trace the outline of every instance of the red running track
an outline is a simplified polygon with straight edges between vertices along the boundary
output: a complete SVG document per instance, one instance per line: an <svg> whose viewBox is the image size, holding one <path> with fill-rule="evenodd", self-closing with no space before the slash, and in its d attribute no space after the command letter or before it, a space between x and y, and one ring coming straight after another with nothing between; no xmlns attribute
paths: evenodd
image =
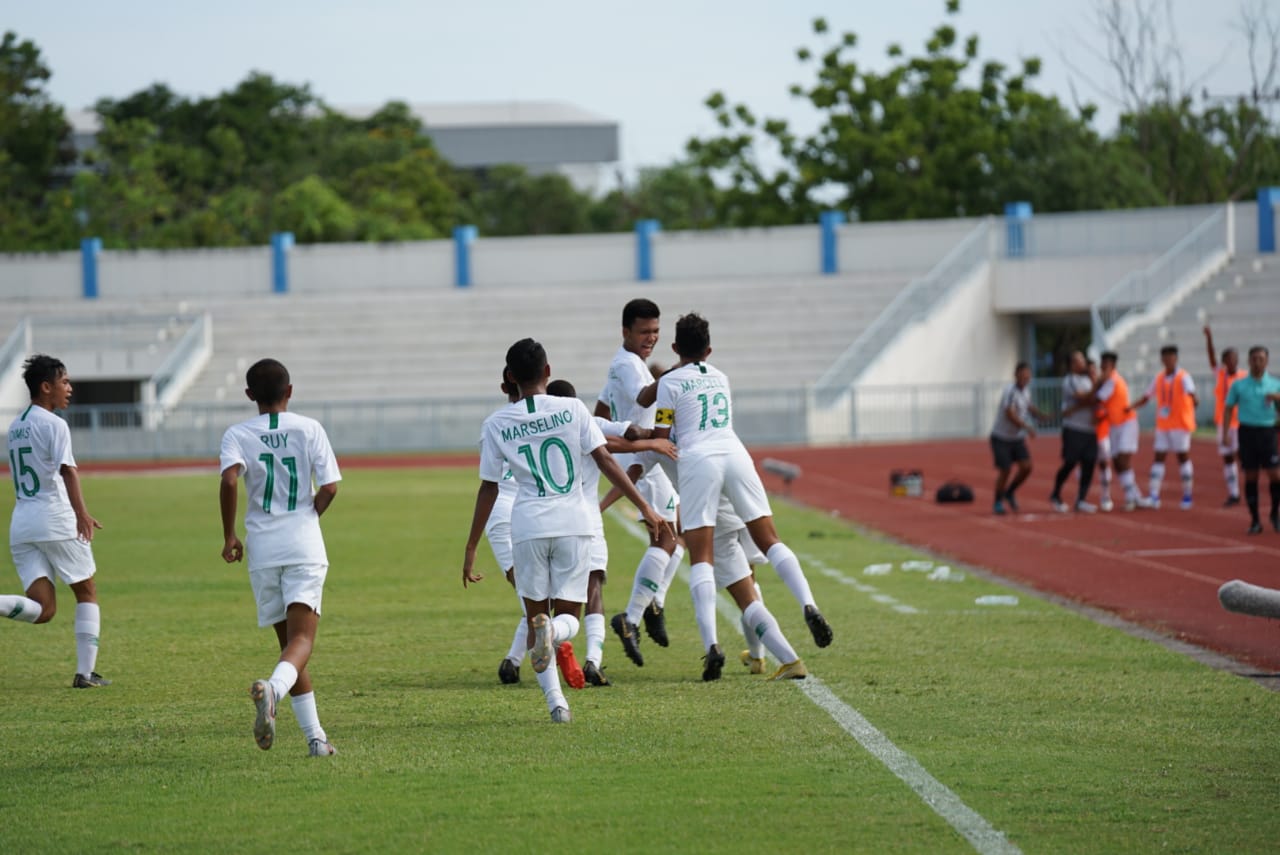
<svg viewBox="0 0 1280 855"><path fill-rule="evenodd" d="M1047 502L1060 457L1060 438L1051 435L1031 441L1033 473L1017 494L1021 513L997 518L992 512L995 473L986 439L894 445L753 449L757 462L769 456L800 465L803 474L790 485L790 497L806 505L836 511L846 518L895 538L1053 594L1111 612L1125 619L1262 669L1280 670L1280 627L1270 620L1226 612L1216 598L1221 583L1235 578L1280 589L1280 536L1267 525L1264 535L1247 536L1248 515L1243 505L1223 509L1226 491L1220 460L1211 441L1195 441L1191 452L1195 470L1195 508L1185 512L1178 508L1181 487L1173 455L1168 456L1160 509L1123 512L1090 515L1054 513ZM891 470L922 470L925 494L920 498L893 497L890 490ZM973 504L939 505L932 499L937 486L954 477L972 486L977 500ZM1144 435L1134 469L1144 494L1152 458L1150 435ZM1062 492L1069 505L1074 503L1076 482L1073 475ZM1269 507L1265 474L1260 485L1264 524ZM778 476L763 473L768 487L781 488ZM1098 500L1096 476L1088 500ZM1122 495L1113 482L1112 499Z"/></svg>

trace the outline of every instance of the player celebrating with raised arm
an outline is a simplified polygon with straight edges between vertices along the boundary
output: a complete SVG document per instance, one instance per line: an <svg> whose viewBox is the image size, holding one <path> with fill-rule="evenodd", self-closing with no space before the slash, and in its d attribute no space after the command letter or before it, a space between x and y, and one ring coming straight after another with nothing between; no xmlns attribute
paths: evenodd
<svg viewBox="0 0 1280 855"><path fill-rule="evenodd" d="M554 398L546 394L550 371L542 344L527 338L513 344L506 353L507 379L517 384L521 399L493 413L482 425L480 478L470 534L465 548L462 572L464 586L482 579L474 572L475 552L495 500L506 461L518 484L512 512L511 529L516 585L528 615L530 657L553 722L568 723L572 716L559 682L554 653L558 645L576 636L582 607L587 598L588 554L592 532L591 512L578 479L585 457L590 456L605 476L641 511L647 525L655 529L663 523L606 449L604 436L583 404L575 398Z"/></svg>
<svg viewBox="0 0 1280 855"><path fill-rule="evenodd" d="M10 549L25 595L0 595L0 615L27 623L46 623L56 615L56 578L68 584L76 600L74 627L78 666L72 684L74 688L95 688L111 684L94 670L98 653L100 617L95 580L96 567L90 544L99 522L88 513L82 493L68 425L53 412L68 407L73 388L62 361L37 353L25 361L22 373L32 402L11 424L8 436L9 461L16 497L10 527Z"/></svg>
<svg viewBox="0 0 1280 855"><path fill-rule="evenodd" d="M293 391L287 368L275 359L262 359L246 371L246 396L257 404L258 416L230 427L223 436L220 457L220 507L224 542L221 554L226 563L242 561L246 550L235 532L239 477L244 476L247 498L245 521L249 571L260 627L274 626L281 653L269 680L255 680L249 690L257 711L253 730L256 742L263 751L273 747L277 702L286 694L290 695L292 709L308 743L310 757L337 754L319 721L308 664L317 632L328 560L319 520L336 496L340 472L326 433L318 421L286 411Z"/></svg>
<svg viewBox="0 0 1280 855"><path fill-rule="evenodd" d="M703 680L718 680L725 656L714 638L716 576L714 565L714 532L722 492L736 513L744 520L753 540L802 604L804 616L818 646L825 647L832 641L832 630L818 610L797 557L778 537L765 491L751 457L733 429L731 393L727 376L704 361L711 352L708 322L695 312L678 319L673 347L681 362L661 379L658 386L655 437L672 437L680 451L678 470L679 490L684 498L682 518L691 561L690 588L706 651ZM783 663L783 670L795 666L799 659Z"/></svg>

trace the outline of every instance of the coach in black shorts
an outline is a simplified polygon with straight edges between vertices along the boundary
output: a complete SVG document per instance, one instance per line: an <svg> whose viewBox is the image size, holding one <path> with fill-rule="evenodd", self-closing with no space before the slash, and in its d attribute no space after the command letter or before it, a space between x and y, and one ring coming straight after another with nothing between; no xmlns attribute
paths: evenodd
<svg viewBox="0 0 1280 855"><path fill-rule="evenodd" d="M1270 521L1274 531L1280 532L1280 455L1277 451L1276 406L1280 401L1280 381L1266 371L1270 355L1265 347L1257 346L1248 351L1249 375L1235 381L1228 391L1224 404L1224 423L1230 423L1231 411L1237 408L1240 425L1238 433L1240 463L1245 475L1245 495L1251 518L1250 534L1260 534L1262 530L1259 514L1258 480L1260 470L1267 469L1271 502Z"/></svg>
<svg viewBox="0 0 1280 855"><path fill-rule="evenodd" d="M1089 377L1086 359L1081 351L1071 353L1069 373L1063 378L1061 432L1063 462L1056 474L1050 504L1056 512L1066 513L1071 509L1061 500L1061 491L1071 472L1078 465L1080 469L1079 489L1074 507L1080 513L1092 513L1097 509L1085 500L1091 482L1098 453L1098 444L1093 413L1093 382Z"/></svg>
<svg viewBox="0 0 1280 855"><path fill-rule="evenodd" d="M1019 510L1014 493L1032 471L1029 449L1025 440L1026 436L1035 436L1035 430L1030 420L1031 415L1043 421L1047 416L1031 404L1029 386L1032 371L1026 362L1019 362L1015 369L1015 381L1003 390L990 437L994 463L998 471L995 488L994 514L1004 515L1006 506L1015 513ZM1010 478L1011 470L1016 463L1018 472Z"/></svg>

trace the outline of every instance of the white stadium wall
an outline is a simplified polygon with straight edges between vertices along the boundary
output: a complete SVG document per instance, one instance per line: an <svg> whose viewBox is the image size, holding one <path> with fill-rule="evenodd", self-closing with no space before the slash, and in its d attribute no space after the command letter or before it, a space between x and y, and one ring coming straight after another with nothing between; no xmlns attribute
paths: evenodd
<svg viewBox="0 0 1280 855"><path fill-rule="evenodd" d="M994 265L993 307L998 313L1044 313L1084 311L1129 273L1143 269L1157 258L1153 254L1065 258L1060 257L1009 259L1001 260Z"/></svg>
<svg viewBox="0 0 1280 855"><path fill-rule="evenodd" d="M597 235L479 238L472 245L471 261L473 288L488 285L524 285L634 281L636 277L635 238L631 233ZM452 244L450 244L450 282L452 282Z"/></svg>
<svg viewBox="0 0 1280 855"><path fill-rule="evenodd" d="M836 230L840 265L842 272L864 272L901 271L911 273L922 273L930 269L977 227L981 220L977 218L964 219L882 223L860 223L841 226Z"/></svg>
<svg viewBox="0 0 1280 855"><path fill-rule="evenodd" d="M431 241L394 243L348 243L300 245L289 250L289 290L301 294L337 294L363 290L383 290L446 289L453 286L453 241ZM270 290L270 254L262 251L268 266L258 282L258 294Z"/></svg>
<svg viewBox="0 0 1280 855"><path fill-rule="evenodd" d="M0 255L0 301L58 300L76 299L82 296L81 257L79 252L60 252L62 253L18 254Z"/></svg>

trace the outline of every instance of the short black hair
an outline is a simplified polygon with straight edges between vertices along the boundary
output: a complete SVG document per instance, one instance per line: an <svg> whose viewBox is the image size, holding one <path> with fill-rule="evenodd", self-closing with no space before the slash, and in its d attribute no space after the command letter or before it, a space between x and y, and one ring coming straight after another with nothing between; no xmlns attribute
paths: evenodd
<svg viewBox="0 0 1280 855"><path fill-rule="evenodd" d="M1176 356L1178 353L1178 349L1177 345L1170 344L1161 347L1160 356L1171 354Z"/></svg>
<svg viewBox="0 0 1280 855"><path fill-rule="evenodd" d="M32 400L39 396L42 384L46 382L53 383L60 377L66 374L66 369L64 363L54 357L44 354L34 354L25 361L23 367L23 378L27 386Z"/></svg>
<svg viewBox="0 0 1280 855"><path fill-rule="evenodd" d="M541 378L547 364L547 356L543 345L531 338L524 338L511 345L506 354L506 370L508 378L518 384L534 382Z"/></svg>
<svg viewBox="0 0 1280 855"><path fill-rule="evenodd" d="M571 382L563 379L557 379L550 382L547 387L546 393L551 396L573 398L577 397L576 389Z"/></svg>
<svg viewBox="0 0 1280 855"><path fill-rule="evenodd" d="M1025 369L1029 369L1030 367L1029 363L1025 361L1019 361L1015 366L1015 374L1020 372Z"/></svg>
<svg viewBox="0 0 1280 855"><path fill-rule="evenodd" d="M701 359L710 346L709 323L700 315L696 313L690 313L680 317L676 323L675 340L676 352L684 359Z"/></svg>
<svg viewBox="0 0 1280 855"><path fill-rule="evenodd" d="M629 301L624 307L622 314L622 326L629 329L637 320L660 318L660 310L656 303L646 298L637 298Z"/></svg>
<svg viewBox="0 0 1280 855"><path fill-rule="evenodd" d="M1100 356L1100 361L1105 362L1118 363L1118 354L1113 351L1104 351Z"/></svg>
<svg viewBox="0 0 1280 855"><path fill-rule="evenodd" d="M519 390L515 383L508 380L505 365L501 375L500 389L509 399L514 400L518 398L519 394Z"/></svg>
<svg viewBox="0 0 1280 855"><path fill-rule="evenodd" d="M1222 350L1222 358L1226 359L1229 355L1238 357L1238 353L1236 347L1227 347Z"/></svg>
<svg viewBox="0 0 1280 855"><path fill-rule="evenodd" d="M1249 351L1250 358L1256 352L1261 352L1269 357L1269 350L1264 346L1260 345L1256 345L1251 347Z"/></svg>
<svg viewBox="0 0 1280 855"><path fill-rule="evenodd" d="M268 406L276 404L284 400L291 381L287 368L276 359L264 358L253 364L246 372L246 385L252 400L259 404Z"/></svg>

